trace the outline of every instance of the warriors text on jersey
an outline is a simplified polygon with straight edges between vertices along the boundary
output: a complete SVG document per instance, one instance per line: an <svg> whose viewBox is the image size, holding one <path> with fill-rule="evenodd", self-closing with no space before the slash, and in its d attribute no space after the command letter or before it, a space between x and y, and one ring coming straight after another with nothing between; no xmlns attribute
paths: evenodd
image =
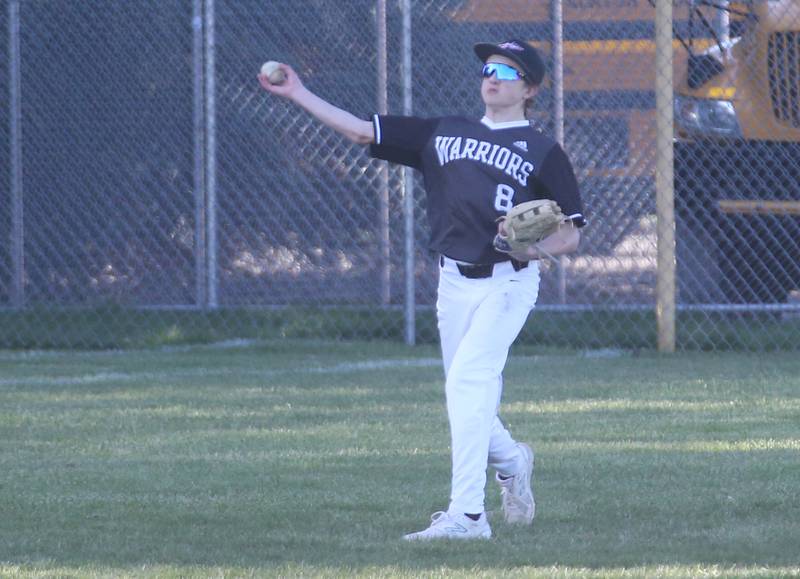
<svg viewBox="0 0 800 579"><path fill-rule="evenodd" d="M492 166L510 176L514 177L522 187L526 187L529 175L533 169L533 163L523 160L522 156L496 143L469 138L440 136L435 136L435 146L440 166L452 161L462 159L468 159L481 162L487 165ZM522 147L523 140L517 146ZM524 148L527 152L527 143Z"/></svg>
<svg viewBox="0 0 800 579"><path fill-rule="evenodd" d="M495 221L514 205L534 199L554 199L578 228L584 224L583 211L577 183L569 160L560 146L524 121L494 123L486 118L479 121L462 117L423 118L375 115L374 119L375 143L370 149L372 156L416 168L422 172L427 193L427 212L431 231L430 248L453 259L473 263L495 263L508 260L508 255L495 251L492 245L497 226Z"/></svg>

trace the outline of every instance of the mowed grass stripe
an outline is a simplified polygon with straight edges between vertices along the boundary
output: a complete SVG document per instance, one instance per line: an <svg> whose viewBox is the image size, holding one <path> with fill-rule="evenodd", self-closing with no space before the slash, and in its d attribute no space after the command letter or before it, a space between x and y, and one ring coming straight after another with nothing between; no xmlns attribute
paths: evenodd
<svg viewBox="0 0 800 579"><path fill-rule="evenodd" d="M183 566L143 565L137 569L108 567L60 567L9 565L0 565L0 572L3 576L16 577L22 579L44 579L77 577L92 579L102 578L131 579L155 578L164 579L189 579L222 578L255 579L266 577L312 579L338 578L375 579L409 579L421 577L428 579L498 579L602 579L611 577L623 579L651 579L655 577L667 579L725 578L723 579L794 577L800 576L800 567L729 567L717 565L674 565L670 566L594 569L582 567L558 566L516 566L502 570L477 567L464 569L442 567L421 573L401 566L384 566L313 568L299 564L284 565L267 571L262 568L203 566Z"/></svg>
<svg viewBox="0 0 800 579"><path fill-rule="evenodd" d="M59 386L88 385L102 383L146 381L163 381L173 379L191 379L203 377L223 377L229 375L251 378L270 378L280 376L298 374L335 374L366 371L381 371L407 367L441 367L441 360L424 358L418 359L379 360L364 362L341 363L328 366L301 366L296 368L252 370L234 367L220 368L200 367L188 370L176 370L164 372L104 372L73 376L60 376L40 375L22 376L18 378L0 378L0 387L31 386Z"/></svg>

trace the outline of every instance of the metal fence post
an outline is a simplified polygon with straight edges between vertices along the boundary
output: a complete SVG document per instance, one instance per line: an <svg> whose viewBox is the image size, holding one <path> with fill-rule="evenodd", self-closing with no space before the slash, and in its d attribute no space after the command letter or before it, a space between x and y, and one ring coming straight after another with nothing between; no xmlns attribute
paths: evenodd
<svg viewBox="0 0 800 579"><path fill-rule="evenodd" d="M656 72L655 80L656 98L656 145L657 264L656 311L658 338L658 350L664 352L674 352L676 344L675 326L676 320L676 293L675 230L673 164L674 160L673 139L673 59L672 36L673 12L671 0L657 0L655 20Z"/></svg>
<svg viewBox="0 0 800 579"><path fill-rule="evenodd" d="M205 307L207 300L207 283L208 277L207 264L205 194L205 163L204 144L205 138L204 123L204 85L205 81L204 66L204 47L203 0L193 0L192 28L193 32L193 140L194 154L193 179L195 218L194 231L194 255L196 292L195 303L198 308Z"/></svg>
<svg viewBox="0 0 800 579"><path fill-rule="evenodd" d="M206 195L207 247L208 296L207 307L214 308L218 307L218 275L217 204L216 185L217 181L216 166L216 109L215 44L215 11L214 0L205 0L205 131L206 159L205 172Z"/></svg>
<svg viewBox="0 0 800 579"><path fill-rule="evenodd" d="M10 73L9 86L10 144L11 165L10 170L11 215L12 223L11 237L12 280L12 303L14 307L23 307L25 302L24 287L25 264L24 259L24 216L22 170L21 84L20 23L19 0L11 0L8 7L9 49L9 69Z"/></svg>
<svg viewBox="0 0 800 579"><path fill-rule="evenodd" d="M388 163L382 162L379 171L379 244L381 252L380 264L381 272L380 277L381 303L385 305L389 304L391 299L390 282L391 278L389 210L389 170ZM386 0L378 0L376 14L377 36L377 52L378 56L377 69L377 103L378 113L384 115L388 113L387 64L387 13Z"/></svg>
<svg viewBox="0 0 800 579"><path fill-rule="evenodd" d="M412 169L403 166L402 171L404 202L405 279L405 342L409 345L414 345L416 340L416 329L415 318L416 314L415 299L415 254L414 185ZM411 0L402 0L402 73L403 95L403 114L408 115L412 114L411 45L412 40L411 31Z"/></svg>
<svg viewBox="0 0 800 579"><path fill-rule="evenodd" d="M563 147L564 143L564 90L563 67L563 7L562 0L551 0L552 38L552 60L553 64L552 77L554 135L557 142ZM566 304L566 287L565 256L560 256L556 262L558 279L558 289L559 303Z"/></svg>

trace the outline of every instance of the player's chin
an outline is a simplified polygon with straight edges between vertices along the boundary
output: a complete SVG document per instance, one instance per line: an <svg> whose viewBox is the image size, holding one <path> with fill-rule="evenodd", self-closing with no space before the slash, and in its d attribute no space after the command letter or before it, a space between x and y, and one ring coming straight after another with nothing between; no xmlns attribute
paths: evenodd
<svg viewBox="0 0 800 579"><path fill-rule="evenodd" d="M494 92L486 92L482 94L484 104L489 107L500 108L507 108L512 106L516 103L506 95L501 94L498 90Z"/></svg>
<svg viewBox="0 0 800 579"><path fill-rule="evenodd" d="M485 85L482 87L481 94L483 99L486 104L494 104L499 98L499 89L495 88L490 85Z"/></svg>

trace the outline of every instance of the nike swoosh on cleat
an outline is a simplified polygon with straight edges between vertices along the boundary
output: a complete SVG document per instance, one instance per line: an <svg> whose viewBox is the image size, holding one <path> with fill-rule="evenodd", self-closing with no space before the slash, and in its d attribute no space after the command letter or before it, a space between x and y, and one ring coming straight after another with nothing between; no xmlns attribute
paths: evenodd
<svg viewBox="0 0 800 579"><path fill-rule="evenodd" d="M448 527L444 530L451 532L463 533L467 533L467 529L463 528L465 527L457 526L459 527Z"/></svg>

